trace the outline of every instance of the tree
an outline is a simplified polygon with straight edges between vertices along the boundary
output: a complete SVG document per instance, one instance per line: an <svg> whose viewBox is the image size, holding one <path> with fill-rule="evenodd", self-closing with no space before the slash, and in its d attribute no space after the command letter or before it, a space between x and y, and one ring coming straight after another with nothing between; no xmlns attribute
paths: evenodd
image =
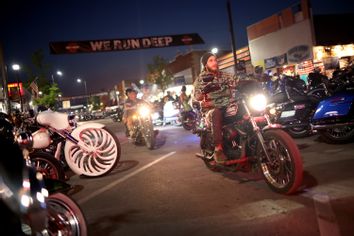
<svg viewBox="0 0 354 236"><path fill-rule="evenodd" d="M163 91L173 82L173 77L166 69L166 68L168 64L167 60L159 56L155 56L154 55L152 64L148 64L147 67L148 71L147 80L148 82L156 84L160 86Z"/></svg>
<svg viewBox="0 0 354 236"><path fill-rule="evenodd" d="M99 96L92 96L89 98L89 102L92 106L92 110L96 110L100 109L100 100Z"/></svg>
<svg viewBox="0 0 354 236"><path fill-rule="evenodd" d="M44 94L40 97L34 100L35 104L38 105L42 105L48 108L55 109L58 101L58 96L60 92L60 89L59 89L57 84L55 83L48 86L48 88L47 93L42 93Z"/></svg>
<svg viewBox="0 0 354 236"><path fill-rule="evenodd" d="M33 81L35 80L38 85L39 89L40 90L44 93L48 93L50 86L50 81L48 78L49 72L51 68L50 64L45 63L44 53L42 49L37 49L31 56L31 62L32 62L30 66L25 66L25 69L27 73L28 79L28 85Z"/></svg>

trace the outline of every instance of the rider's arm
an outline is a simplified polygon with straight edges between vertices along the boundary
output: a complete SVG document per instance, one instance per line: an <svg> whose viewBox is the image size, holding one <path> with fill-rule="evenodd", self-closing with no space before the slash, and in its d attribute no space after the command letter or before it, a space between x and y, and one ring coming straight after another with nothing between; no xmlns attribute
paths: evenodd
<svg viewBox="0 0 354 236"><path fill-rule="evenodd" d="M193 85L194 85L194 92L193 96L195 100L200 101L202 101L204 98L204 94L202 92L201 79L199 76L195 81Z"/></svg>

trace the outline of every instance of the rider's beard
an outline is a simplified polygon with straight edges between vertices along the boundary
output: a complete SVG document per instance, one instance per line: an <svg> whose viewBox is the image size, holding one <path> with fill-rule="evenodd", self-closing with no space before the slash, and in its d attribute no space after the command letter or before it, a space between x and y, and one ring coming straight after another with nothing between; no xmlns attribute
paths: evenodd
<svg viewBox="0 0 354 236"><path fill-rule="evenodd" d="M217 65L213 68L212 68L208 66L206 66L206 70L209 72L213 73L217 73L219 68L218 69L218 65Z"/></svg>

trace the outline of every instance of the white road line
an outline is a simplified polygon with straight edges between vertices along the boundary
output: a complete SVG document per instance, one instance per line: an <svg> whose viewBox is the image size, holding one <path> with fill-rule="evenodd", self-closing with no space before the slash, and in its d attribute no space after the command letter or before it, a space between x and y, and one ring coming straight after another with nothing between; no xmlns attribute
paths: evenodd
<svg viewBox="0 0 354 236"><path fill-rule="evenodd" d="M95 197L110 189L132 177L143 171L148 168L154 165L170 156L174 155L176 153L175 151L167 154L144 166L137 170L127 175L122 178L115 181L96 191L77 201L79 204L83 204Z"/></svg>
<svg viewBox="0 0 354 236"><path fill-rule="evenodd" d="M321 236L341 236L340 232L335 215L331 206L330 201L330 197L326 194L315 194L313 197L316 212L320 233Z"/></svg>

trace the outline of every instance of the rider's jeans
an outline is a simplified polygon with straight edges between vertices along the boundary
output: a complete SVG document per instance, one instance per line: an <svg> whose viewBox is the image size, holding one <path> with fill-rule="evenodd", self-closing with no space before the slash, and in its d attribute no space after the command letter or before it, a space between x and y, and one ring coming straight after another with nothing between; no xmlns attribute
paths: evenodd
<svg viewBox="0 0 354 236"><path fill-rule="evenodd" d="M222 144L223 139L222 134L222 125L223 113L224 113L222 108L214 108L212 112L212 117L211 115L212 121L212 130L214 137L214 142L215 146Z"/></svg>

